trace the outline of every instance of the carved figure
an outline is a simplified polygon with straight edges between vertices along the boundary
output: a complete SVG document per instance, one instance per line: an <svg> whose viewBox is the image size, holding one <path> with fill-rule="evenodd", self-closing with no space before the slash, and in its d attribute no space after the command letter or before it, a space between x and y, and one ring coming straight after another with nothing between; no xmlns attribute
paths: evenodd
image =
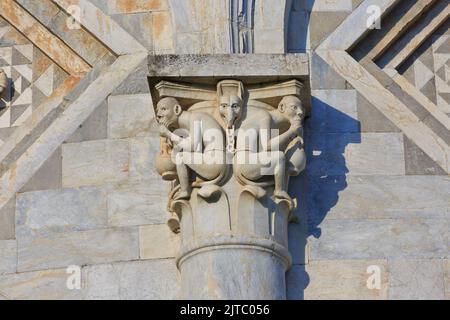
<svg viewBox="0 0 450 320"><path fill-rule="evenodd" d="M222 87L231 87L232 81L222 81L218 86L220 97L219 113L227 128L238 127L237 134L236 148L233 166L235 174L247 181L256 183L270 176L274 176L274 197L277 199L282 199L293 202L286 191L286 159L284 151L289 143L296 137L301 126L301 121L293 121L289 129L281 134L272 134L273 124L271 113L265 109L247 106L245 116L242 104L242 83L234 93L230 90L226 90Z"/></svg>
<svg viewBox="0 0 450 320"><path fill-rule="evenodd" d="M156 111L157 121L160 126L160 135L166 138L173 145L172 158L176 165L176 171L180 186L180 191L172 198L176 200L189 199L191 192L191 173L193 173L199 178L208 181L219 178L226 168L224 156L224 135L221 127L213 117L206 113L198 111L194 112L184 111L176 99L171 97L167 97L160 100L157 105Z"/></svg>
<svg viewBox="0 0 450 320"><path fill-rule="evenodd" d="M290 126L288 130L295 131L297 132L296 136L286 145L280 145L280 150L284 151L287 165L286 169L288 176L295 176L305 169L306 163L306 155L304 150L303 131L302 123L305 116L305 110L300 99L295 96L284 96L278 105L278 109L272 112L273 117L272 118L276 128L281 128L284 122L288 121Z"/></svg>
<svg viewBox="0 0 450 320"><path fill-rule="evenodd" d="M3 69L0 69L0 98L4 97L7 91L8 83L7 75Z"/></svg>

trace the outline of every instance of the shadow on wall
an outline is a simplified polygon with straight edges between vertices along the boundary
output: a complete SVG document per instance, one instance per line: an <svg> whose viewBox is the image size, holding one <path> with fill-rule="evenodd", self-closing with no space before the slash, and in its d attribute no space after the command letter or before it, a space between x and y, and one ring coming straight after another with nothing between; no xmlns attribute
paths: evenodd
<svg viewBox="0 0 450 320"><path fill-rule="evenodd" d="M289 190L292 196L298 199L298 208L296 212L299 222L298 224L291 224L289 232L289 248L293 257L293 275L288 277L288 299L304 299L304 290L309 284L309 277L305 269L306 257L306 245L309 237L320 238L322 233L320 225L332 208L338 203L339 193L347 187L346 175L349 171L346 165L346 160L344 154L346 147L350 144L361 144L360 122L334 108L328 104L316 98L312 98L313 109L312 116L305 122L305 150L307 154L307 168L298 176L291 179Z"/></svg>
<svg viewBox="0 0 450 320"><path fill-rule="evenodd" d="M303 53L307 52L308 46L308 34L309 30L310 14L312 9L314 5L315 0L292 0L291 11L290 11L288 27L287 38L287 52L294 53Z"/></svg>

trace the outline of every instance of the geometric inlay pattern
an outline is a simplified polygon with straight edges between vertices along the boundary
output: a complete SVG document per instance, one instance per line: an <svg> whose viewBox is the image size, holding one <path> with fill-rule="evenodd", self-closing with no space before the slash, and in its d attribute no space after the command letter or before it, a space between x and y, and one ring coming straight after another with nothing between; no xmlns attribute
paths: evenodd
<svg viewBox="0 0 450 320"><path fill-rule="evenodd" d="M446 113L450 113L450 35L446 34L441 36L434 39L432 48L433 50L434 69L435 75L436 99L437 105L440 109Z"/></svg>
<svg viewBox="0 0 450 320"><path fill-rule="evenodd" d="M406 79L412 84L442 111L443 113L450 114L450 78L449 74L450 70L450 31L443 32L442 30L438 30L422 44L420 48L407 59L405 64L407 68L401 72Z"/></svg>
<svg viewBox="0 0 450 320"><path fill-rule="evenodd" d="M24 37L6 21L0 18L0 68L4 70L8 79L8 90L4 96L0 101L0 147L4 141L11 133L13 128L21 125L44 100L51 95L56 88L65 80L68 75L36 47Z"/></svg>

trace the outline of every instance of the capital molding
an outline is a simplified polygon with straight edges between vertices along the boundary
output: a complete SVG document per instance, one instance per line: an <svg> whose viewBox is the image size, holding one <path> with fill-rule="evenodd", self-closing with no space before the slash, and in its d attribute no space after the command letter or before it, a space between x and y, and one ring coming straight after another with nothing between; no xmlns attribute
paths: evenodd
<svg viewBox="0 0 450 320"><path fill-rule="evenodd" d="M155 156L155 165L163 180L170 181L172 187L167 199L169 212L168 225L174 233L180 233L181 244L177 262L181 275L183 297L196 299L211 298L233 298L234 292L246 292L241 298L281 299L285 297L285 273L292 263L288 249L288 224L293 218L297 203L288 193L289 178L305 170L306 160L303 137L303 121L311 113L309 74L306 55L297 55L199 56L173 56L151 57L149 61L149 82L153 105L160 130L161 149ZM242 278L242 273L250 272L256 283L227 284L224 277L218 274L218 269L227 268L234 265L228 276L234 279ZM208 288L206 276L217 282L217 289ZM256 290L261 286L271 289L266 291ZM205 270L201 275L196 270ZM175 64L183 67L174 69Z"/></svg>

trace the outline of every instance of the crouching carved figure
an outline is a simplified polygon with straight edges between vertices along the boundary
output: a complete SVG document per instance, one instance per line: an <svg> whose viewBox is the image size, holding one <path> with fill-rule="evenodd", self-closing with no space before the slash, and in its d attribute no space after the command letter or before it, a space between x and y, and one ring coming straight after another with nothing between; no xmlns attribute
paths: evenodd
<svg viewBox="0 0 450 320"><path fill-rule="evenodd" d="M226 195L225 187L233 184L229 181L233 179L242 187L241 193L250 192L256 199L271 198L276 203L286 203L289 212L295 207L295 201L289 196L287 188L290 176L297 175L305 168L306 159L303 147L303 135L302 124L307 112L300 99L301 84L296 80L274 85L246 87L239 80L223 80L218 83L216 87L200 85L188 85L163 81L156 85L159 95L155 102L156 107L155 111L161 138L161 151L157 158L156 164L158 172L167 180L174 180L169 202L169 211L174 211L174 202L190 206L198 200L190 200L194 188L201 189L196 193L205 199L214 194L224 194L228 204L221 208L228 211L232 222L233 200ZM174 223L173 229L178 229L178 223ZM177 215L173 214L173 218L177 220Z"/></svg>
<svg viewBox="0 0 450 320"><path fill-rule="evenodd" d="M7 76L4 70L2 69L0 69L0 98L3 98L6 94L7 93L8 81Z"/></svg>
<svg viewBox="0 0 450 320"><path fill-rule="evenodd" d="M225 169L224 146L224 137L222 129L212 116L203 112L196 112L184 111L178 101L172 97L165 97L157 103L156 113L157 119L160 129L160 136L167 139L165 143L173 147L172 150L171 160L175 163L176 173L179 183L179 190L173 197L174 200L186 200L190 198L191 192L191 177L194 173L200 180L209 181L219 178Z"/></svg>

